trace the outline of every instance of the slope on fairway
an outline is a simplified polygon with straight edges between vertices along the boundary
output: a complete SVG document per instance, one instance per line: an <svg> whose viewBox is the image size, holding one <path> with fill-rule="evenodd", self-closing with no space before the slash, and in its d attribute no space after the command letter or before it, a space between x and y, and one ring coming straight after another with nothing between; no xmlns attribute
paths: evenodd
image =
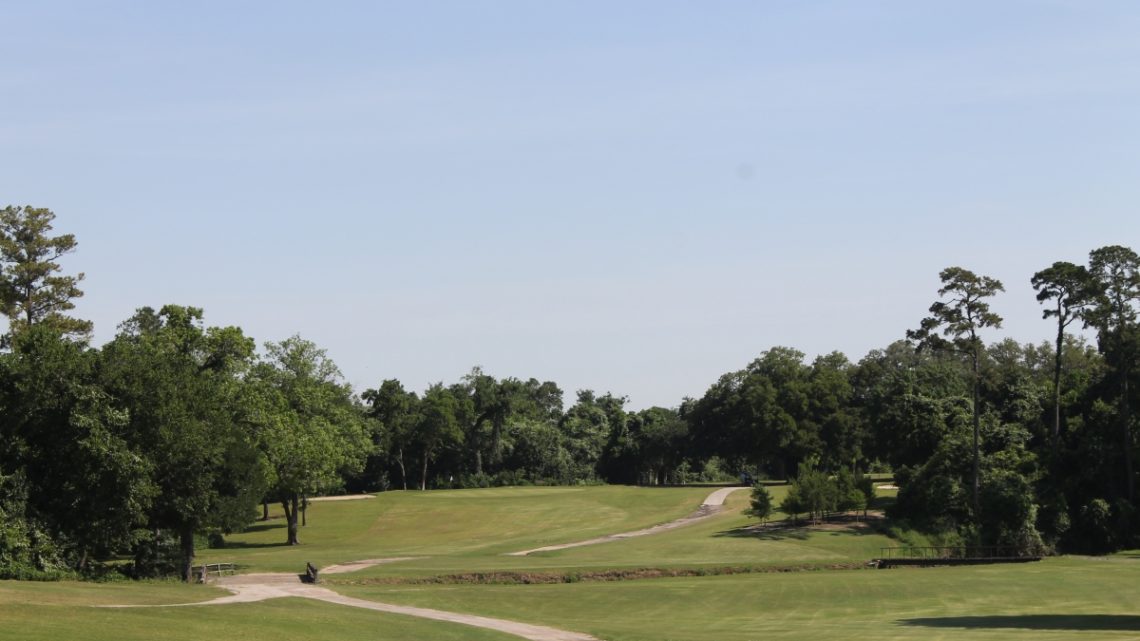
<svg viewBox="0 0 1140 641"><path fill-rule="evenodd" d="M245 571L300 571L308 560L319 566L364 559L400 556L447 557L451 568L463 569L471 559L498 560L506 552L646 527L684 516L694 510L711 490L705 487L655 488L601 486L593 487L538 487L419 492L385 492L368 501L321 502L309 505L309 525L300 529L301 546L284 546L284 521L279 518L255 525L246 532L228 537L225 549L198 551L204 562L231 561L241 564Z"/></svg>
<svg viewBox="0 0 1140 641"><path fill-rule="evenodd" d="M726 641L858 638L927 641L931 639L993 640L1134 639L1140 636L1140 562L1129 559L1062 558L1026 565L997 565L949 568L829 571L546 585L337 586L337 591L363 598L494 616L588 632L611 641L646 641L664 639Z"/></svg>
<svg viewBox="0 0 1140 641"><path fill-rule="evenodd" d="M438 640L517 641L517 637L455 624L434 622L410 617L366 611L302 599L281 599L267 602L221 606L157 607L137 609L105 609L90 606L115 603L158 604L206 600L226 592L207 587L162 583L121 584L47 583L9 582L0 582L0 641L54 641L80 639L87 641L150 641L157 639L180 641L239 638L243 641L296 641L316 639L335 641L433 641Z"/></svg>
<svg viewBox="0 0 1140 641"><path fill-rule="evenodd" d="M505 556L499 553L427 556L394 564L374 567L342 577L348 581L382 577L415 576L496 571L527 572L565 572L614 568L653 567L681 568L707 566L778 566L837 563L862 563L879 556L880 548L899 543L861 524L790 528L781 526L757 529L757 520L742 513L749 504L749 492L740 491L730 494L723 511L703 521L657 534L577 548L535 553L525 557ZM787 491L785 487L775 487L770 490L778 503ZM672 492L679 488L662 488L659 492Z"/></svg>

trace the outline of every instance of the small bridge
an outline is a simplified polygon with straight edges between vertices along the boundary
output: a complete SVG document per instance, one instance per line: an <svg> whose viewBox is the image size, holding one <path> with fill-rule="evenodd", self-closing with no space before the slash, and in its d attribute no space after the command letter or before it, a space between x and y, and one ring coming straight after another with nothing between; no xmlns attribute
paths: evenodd
<svg viewBox="0 0 1140 641"><path fill-rule="evenodd" d="M219 577L227 575L235 575L237 567L235 563L214 563L200 566L194 566L192 569L193 575L200 583L205 583L210 576L215 576Z"/></svg>
<svg viewBox="0 0 1140 641"><path fill-rule="evenodd" d="M1021 548L1006 546L906 546L881 548L880 558L871 560L871 565L880 568L887 568L899 566L935 566L1010 563L1022 563L1042 560L1042 556L1032 554Z"/></svg>

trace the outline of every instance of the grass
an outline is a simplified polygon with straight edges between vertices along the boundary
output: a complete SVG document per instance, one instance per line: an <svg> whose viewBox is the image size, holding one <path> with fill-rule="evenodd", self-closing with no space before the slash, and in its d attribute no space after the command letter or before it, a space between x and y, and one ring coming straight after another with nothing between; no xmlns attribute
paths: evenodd
<svg viewBox="0 0 1140 641"><path fill-rule="evenodd" d="M372 500L313 503L298 547L283 546L284 522L274 519L230 539L231 547L201 552L203 561L237 561L245 570L299 572L306 560L322 565L369 558L415 555L416 559L328 578L327 586L351 596L505 618L591 633L610 641L675 639L731 641L845 637L902 640L1140 639L1140 555L1134 551L1104 558L1069 557L1030 564L895 570L834 570L534 585L414 584L425 576L500 571L575 575L607 569L858 565L898 542L869 528L754 528L755 520L743 515L749 493L733 493L724 511L701 523L654 535L520 557L503 553L646 527L691 513L710 488L587 487L583 488L501 488L481 490L385 493ZM187 639L240 637L257 639L505 639L514 638L472 628L295 599L223 606L110 610L76 606L105 603L176 604L213 598L217 589L168 583L108 584L0 582L0 639ZM772 487L777 504L787 488Z"/></svg>
<svg viewBox="0 0 1140 641"><path fill-rule="evenodd" d="M0 640L25 641L56 641L82 638L86 641L192 641L239 638L243 641L307 641L315 638L342 641L422 641L447 640L506 641L518 638L469 627L354 609L302 599L281 599L257 603L202 607L165 607L130 609L104 609L89 606L110 603L156 604L199 601L227 593L210 588L169 584L109 584L0 582Z"/></svg>
<svg viewBox="0 0 1140 641"><path fill-rule="evenodd" d="M1028 565L886 570L825 571L558 585L341 586L337 589L357 597L517 619L586 632L611 641L643 641L667 639L722 641L852 638L905 640L1134 639L1139 635L1140 560L1056 559Z"/></svg>
<svg viewBox="0 0 1140 641"><path fill-rule="evenodd" d="M895 544L890 538L868 529L775 528L755 530L756 520L742 514L750 499L747 490L731 494L723 512L704 522L655 535L517 557L505 553L639 529L690 514L711 490L707 487L649 488L598 486L578 488L505 488L427 492L388 492L369 500L312 503L309 525L301 530L302 546L284 547L284 522L280 518L256 525L251 531L229 537L227 549L201 551L202 561L234 561L246 571L301 571L308 560L319 566L353 560L387 557L418 557L409 561L374 567L352 575L367 577L419 576L500 570L520 572L643 567L687 567L738 565L791 565L865 561L879 555L879 548ZM786 486L769 488L778 504L787 490Z"/></svg>
<svg viewBox="0 0 1140 641"><path fill-rule="evenodd" d="M463 569L471 563L501 562L507 552L544 546L646 527L691 513L709 492L709 488L642 488L615 486L539 487L419 492L387 492L369 500L318 502L309 505L309 525L300 529L301 547L284 546L285 524L278 511L272 512L273 520L255 525L250 531L228 537L226 549L199 551L204 562L233 561L252 571L302 571L307 560L319 566L355 560L382 557L421 556L447 560L440 567Z"/></svg>

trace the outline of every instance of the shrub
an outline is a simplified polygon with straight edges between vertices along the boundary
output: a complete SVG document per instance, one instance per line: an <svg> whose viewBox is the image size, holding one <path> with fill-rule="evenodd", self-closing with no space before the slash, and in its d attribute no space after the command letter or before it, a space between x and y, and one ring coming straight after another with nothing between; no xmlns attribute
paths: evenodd
<svg viewBox="0 0 1140 641"><path fill-rule="evenodd" d="M771 515L773 510L772 494L762 484L758 483L752 487L751 496L751 506L747 514L760 519L763 524Z"/></svg>

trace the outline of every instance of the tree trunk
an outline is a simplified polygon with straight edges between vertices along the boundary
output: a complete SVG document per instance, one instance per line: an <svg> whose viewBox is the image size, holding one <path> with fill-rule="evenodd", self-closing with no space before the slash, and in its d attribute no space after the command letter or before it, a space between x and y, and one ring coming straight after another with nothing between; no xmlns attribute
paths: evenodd
<svg viewBox="0 0 1140 641"><path fill-rule="evenodd" d="M428 467L428 460L429 456L426 450L423 457L420 490L422 491L426 490L426 479Z"/></svg>
<svg viewBox="0 0 1140 641"><path fill-rule="evenodd" d="M262 503L263 511L261 520L265 521L269 520L269 504L268 499L264 499Z"/></svg>
<svg viewBox="0 0 1140 641"><path fill-rule="evenodd" d="M287 545L299 545L298 530L298 521L299 501L297 493L291 493L282 500L282 504L287 522Z"/></svg>
<svg viewBox="0 0 1140 641"><path fill-rule="evenodd" d="M403 458L403 451L401 446L397 451L397 462L400 470L402 486L405 491L408 489L407 480L407 476Z"/></svg>
<svg viewBox="0 0 1140 641"><path fill-rule="evenodd" d="M193 581L193 562L195 557L194 536L194 528L188 525L182 527L179 532L180 536L180 545L182 556L182 561L180 570L180 574L183 581L188 583Z"/></svg>
<svg viewBox="0 0 1140 641"><path fill-rule="evenodd" d="M1130 373L1129 368L1125 367L1122 372L1123 376L1122 387L1121 406L1120 410L1123 433L1127 499L1134 504L1135 484L1133 466L1133 451L1130 418L1129 390L1128 377Z"/></svg>
<svg viewBox="0 0 1140 641"><path fill-rule="evenodd" d="M973 477L972 482L974 515L975 519L980 521L980 480L979 475L980 461L979 437L980 427L980 388L979 357L976 345L972 357L973 373Z"/></svg>
<svg viewBox="0 0 1140 641"><path fill-rule="evenodd" d="M1060 386L1062 367L1062 353L1064 333L1064 326L1061 314L1061 303L1059 298L1058 305L1058 332L1056 340L1055 366L1054 373L1054 412L1053 443L1055 451L1059 445L1061 426L1061 393Z"/></svg>
<svg viewBox="0 0 1140 641"><path fill-rule="evenodd" d="M301 526L303 527L307 526L307 512L308 502L307 495L303 495L301 499L301 506L300 510L301 514Z"/></svg>

